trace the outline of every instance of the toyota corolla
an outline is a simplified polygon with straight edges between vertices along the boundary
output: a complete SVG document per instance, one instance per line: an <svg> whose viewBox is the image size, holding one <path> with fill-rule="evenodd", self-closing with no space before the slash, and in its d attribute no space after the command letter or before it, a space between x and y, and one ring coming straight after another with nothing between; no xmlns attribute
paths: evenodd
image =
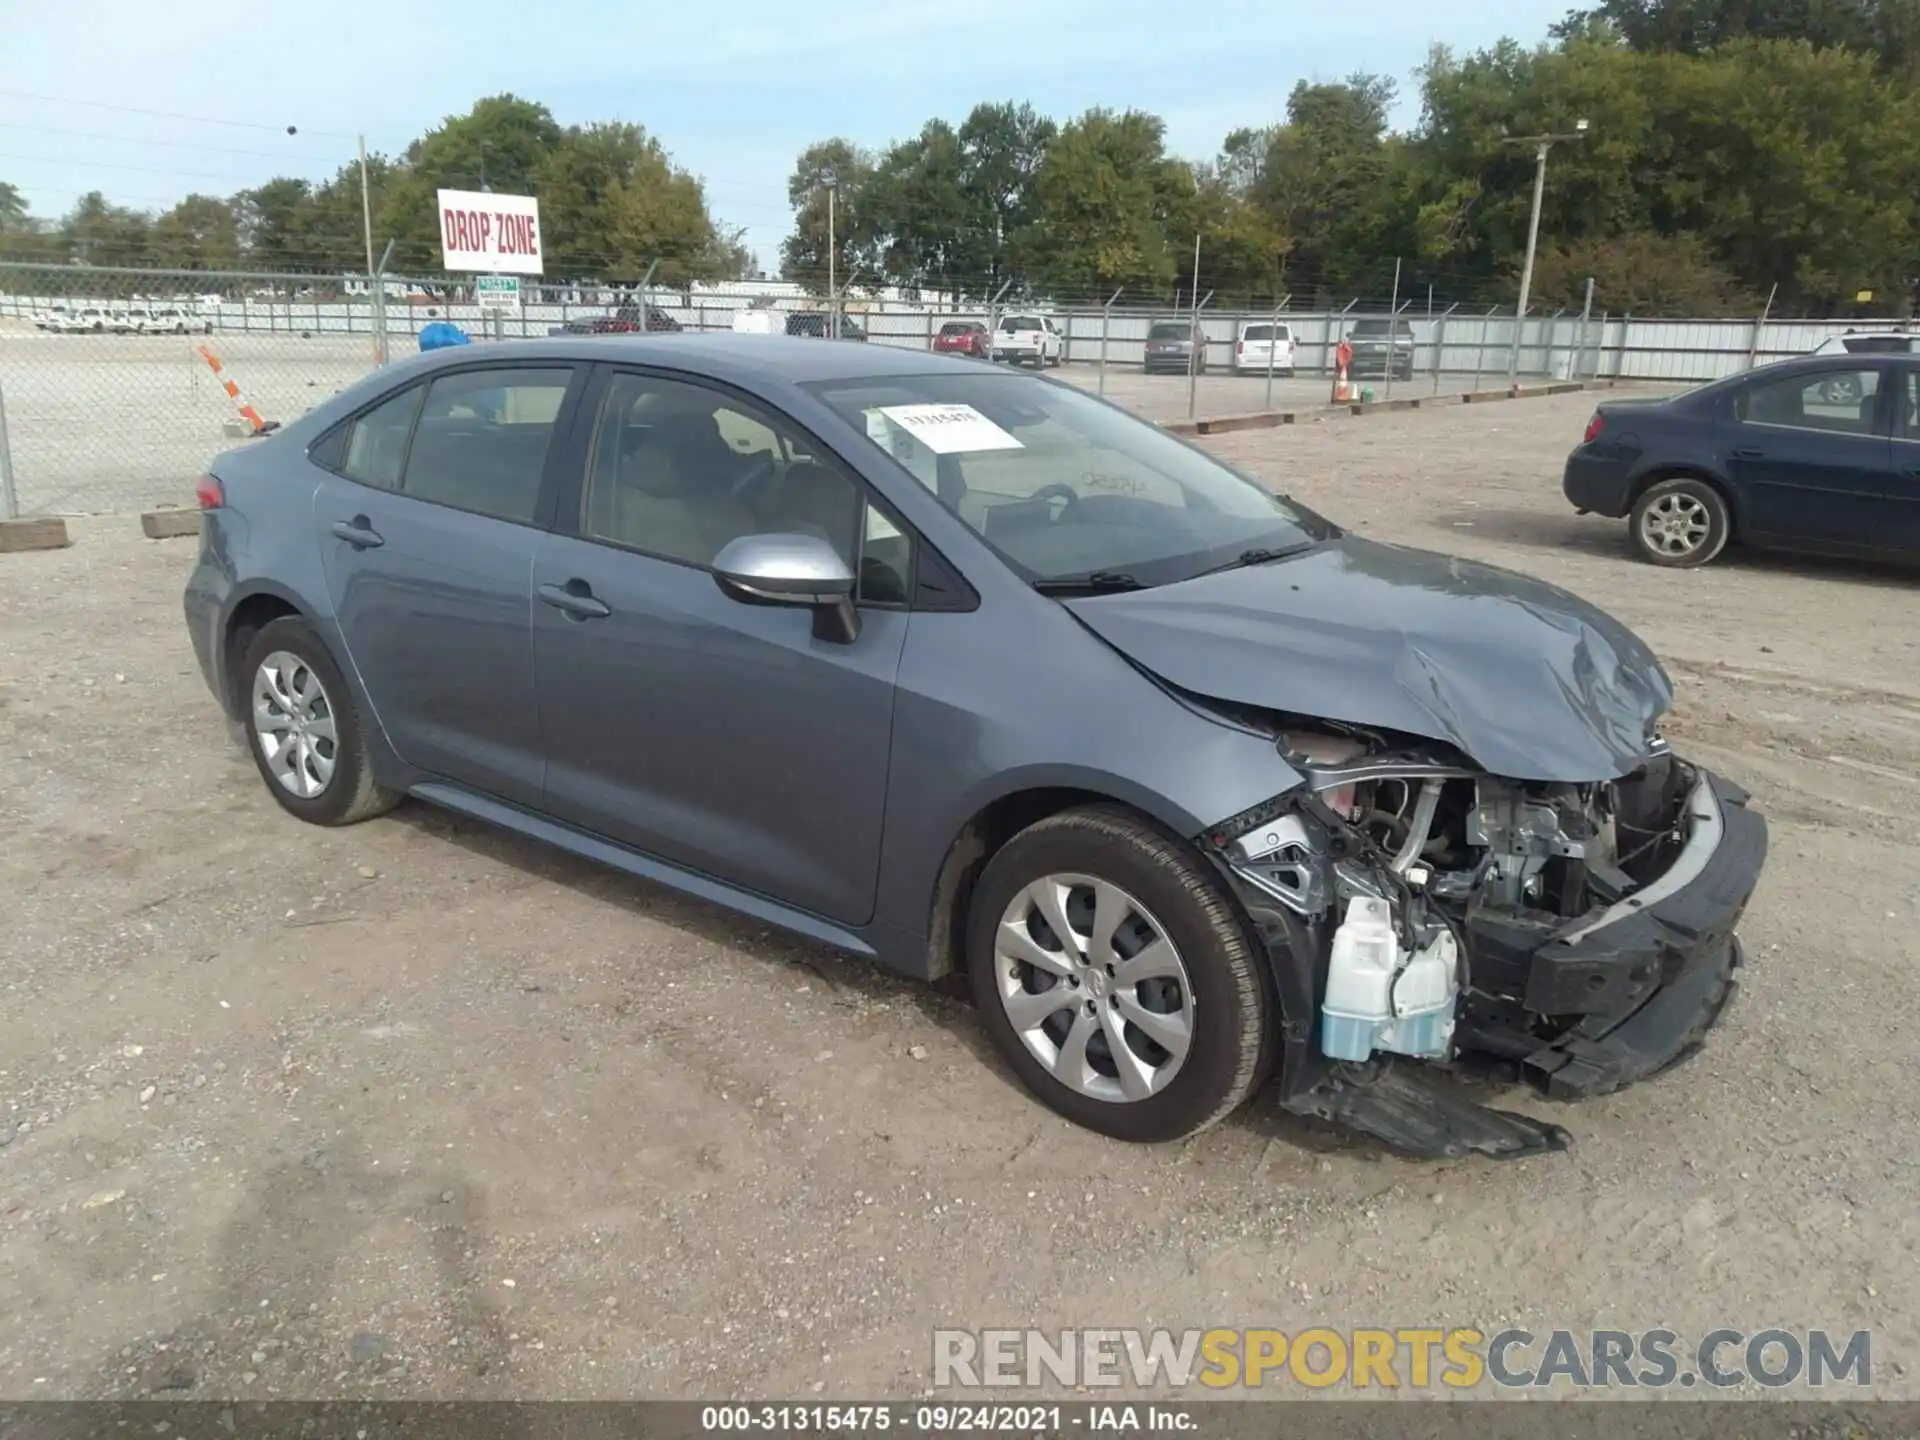
<svg viewBox="0 0 1920 1440"><path fill-rule="evenodd" d="M929 981L964 970L1004 1061L1042 1102L1078 1122L1127 1141L1168 1141L1220 1120L1271 1079L1278 1103L1425 1154L1522 1154L1565 1144L1560 1126L1480 1104L1456 1076L1492 1072L1568 1099L1608 1092L1684 1060L1724 1011L1741 953L1734 932L1765 858L1766 828L1740 788L1669 750L1659 731L1671 684L1647 646L1606 615L1554 586L1479 564L1363 540L1187 443L1070 386L905 350L722 336L549 340L431 353L393 365L214 465L199 487L206 523L184 610L202 670L280 807L314 825L366 821L409 795L528 835Z"/></svg>

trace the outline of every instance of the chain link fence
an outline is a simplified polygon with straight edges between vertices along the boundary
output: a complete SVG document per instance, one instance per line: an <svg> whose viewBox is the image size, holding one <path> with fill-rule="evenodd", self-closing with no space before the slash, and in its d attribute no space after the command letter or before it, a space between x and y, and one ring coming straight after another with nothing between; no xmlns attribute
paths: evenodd
<svg viewBox="0 0 1920 1440"><path fill-rule="evenodd" d="M1604 313L1542 315L1517 325L1509 309L1422 311L1360 301L1328 311L1131 304L1125 296L1069 297L1045 304L953 305L927 297L843 295L830 303L783 282L697 287L524 282L517 310L483 313L466 282L396 276L263 274L0 264L0 514L114 513L191 501L193 482L217 452L245 441L257 420L288 422L395 356L415 353L423 326L448 319L478 341L510 343L556 333L729 332L739 324L772 333L821 334L839 313L855 339L925 352L948 323L976 322L989 331L1010 315L1044 316L1059 337L1059 375L1159 421L1327 405L1336 350L1344 337L1355 343L1355 399L1499 389L1516 380L1612 378L1677 383L1709 379L1808 350L1845 328L1872 328L1872 322L1641 320ZM1147 374L1151 334L1185 338L1188 352L1159 373ZM1256 342L1271 333L1285 342L1270 348Z"/></svg>

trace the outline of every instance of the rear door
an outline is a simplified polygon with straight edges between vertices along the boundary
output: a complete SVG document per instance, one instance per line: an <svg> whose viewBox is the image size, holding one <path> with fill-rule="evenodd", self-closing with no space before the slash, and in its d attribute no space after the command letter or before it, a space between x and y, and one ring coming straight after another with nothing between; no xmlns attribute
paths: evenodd
<svg viewBox="0 0 1920 1440"><path fill-rule="evenodd" d="M1893 447L1887 423L1892 411L1884 361L1866 360L1759 380L1732 393L1727 465L1738 489L1743 530L1782 540L1853 546L1884 544Z"/></svg>
<svg viewBox="0 0 1920 1440"><path fill-rule="evenodd" d="M530 573L550 500L549 467L579 373L571 365L522 363L445 370L362 414L316 456L333 471L316 492L315 519L331 595L349 657L395 752L410 766L516 803L537 805L543 780L538 713L532 675Z"/></svg>

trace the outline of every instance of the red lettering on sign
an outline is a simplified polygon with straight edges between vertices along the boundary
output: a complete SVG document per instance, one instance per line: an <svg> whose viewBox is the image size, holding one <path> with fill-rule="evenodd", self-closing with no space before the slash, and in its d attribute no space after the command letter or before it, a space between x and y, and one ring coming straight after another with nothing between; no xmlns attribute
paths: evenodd
<svg viewBox="0 0 1920 1440"><path fill-rule="evenodd" d="M476 212L475 218L477 227L477 243L475 248L484 253L489 249L492 233L492 218L486 212Z"/></svg>
<svg viewBox="0 0 1920 1440"><path fill-rule="evenodd" d="M467 251L472 249L470 218L469 212L459 211L456 216L457 248L462 251Z"/></svg>
<svg viewBox="0 0 1920 1440"><path fill-rule="evenodd" d="M525 253L537 256L539 252L539 238L537 232L537 218L533 216L526 216L525 220L527 248Z"/></svg>
<svg viewBox="0 0 1920 1440"><path fill-rule="evenodd" d="M499 224L499 248L502 254L515 253L515 216L499 212L496 217Z"/></svg>
<svg viewBox="0 0 1920 1440"><path fill-rule="evenodd" d="M458 248L455 239L455 212L450 209L443 209L442 215L443 243L446 249L450 251Z"/></svg>

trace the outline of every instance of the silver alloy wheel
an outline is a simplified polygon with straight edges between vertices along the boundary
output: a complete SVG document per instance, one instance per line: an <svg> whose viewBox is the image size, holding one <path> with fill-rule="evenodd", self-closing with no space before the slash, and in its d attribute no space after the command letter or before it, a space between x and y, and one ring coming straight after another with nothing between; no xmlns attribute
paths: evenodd
<svg viewBox="0 0 1920 1440"><path fill-rule="evenodd" d="M1712 517L1705 503L1694 496L1682 493L1670 493L1657 498L1644 511L1640 520L1641 536L1648 548L1667 556L1682 557L1692 554L1703 546L1711 532Z"/></svg>
<svg viewBox="0 0 1920 1440"><path fill-rule="evenodd" d="M256 672L252 689L253 725L267 769L284 789L300 799L314 799L323 793L332 781L338 757L334 710L317 674L298 656L286 651L273 651L263 661Z"/></svg>
<svg viewBox="0 0 1920 1440"><path fill-rule="evenodd" d="M1092 1098L1118 1103L1144 1100L1166 1088L1184 1064L1192 1043L1195 1002L1185 966L1164 927L1139 901L1112 883L1082 874L1052 874L1023 887L1004 911L994 939L997 988L1005 1013L1027 1050L1064 1086Z"/></svg>

